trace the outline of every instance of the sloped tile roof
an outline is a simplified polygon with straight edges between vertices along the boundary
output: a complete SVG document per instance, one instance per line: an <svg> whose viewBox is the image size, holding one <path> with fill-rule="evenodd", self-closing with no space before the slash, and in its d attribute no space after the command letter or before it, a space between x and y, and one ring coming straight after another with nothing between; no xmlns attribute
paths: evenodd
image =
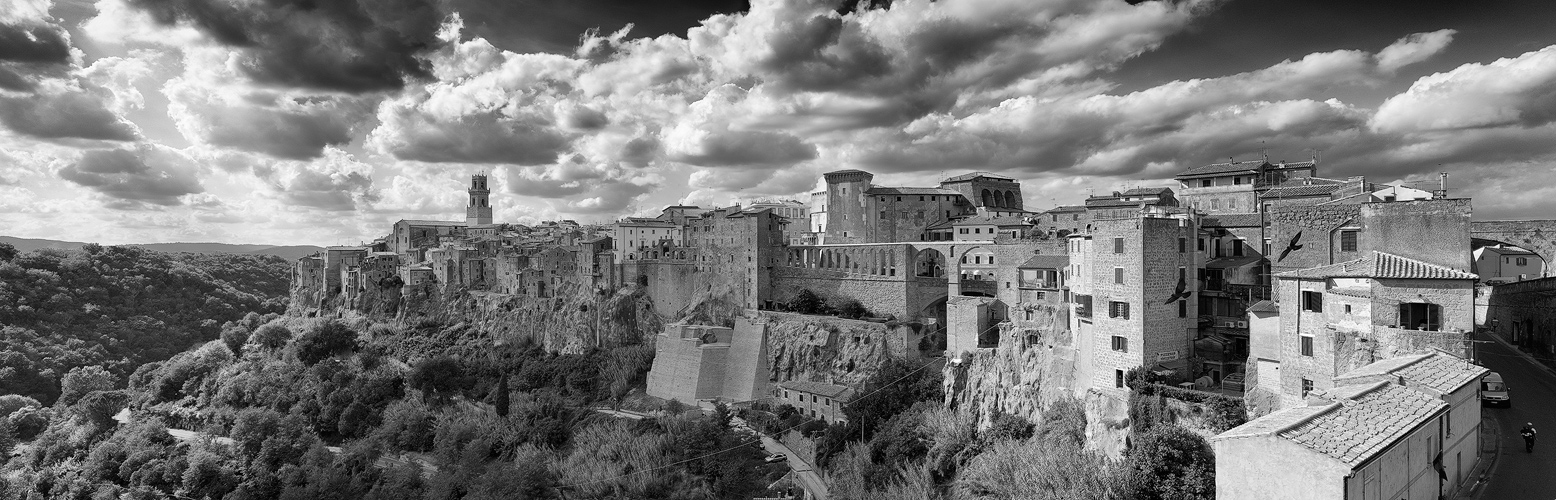
<svg viewBox="0 0 1556 500"><path fill-rule="evenodd" d="M1022 226L1027 226L1031 225L1022 218L1013 216L1002 216L996 217L980 216L963 219L954 223L954 225L961 226L984 225L992 225L1001 227Z"/></svg>
<svg viewBox="0 0 1556 500"><path fill-rule="evenodd" d="M1247 214L1227 214L1207 215L1201 218L1200 223L1201 227L1258 227L1263 225L1262 216L1257 213L1251 213Z"/></svg>
<svg viewBox="0 0 1556 500"><path fill-rule="evenodd" d="M1244 162L1224 163L1213 164L1190 168L1174 177L1178 178L1246 172L1253 172L1264 162L1260 161L1248 161Z"/></svg>
<svg viewBox="0 0 1556 500"><path fill-rule="evenodd" d="M1282 278L1315 279L1342 277L1357 277L1395 279L1446 279L1469 280L1478 279L1475 274L1388 253L1374 251L1361 258L1335 264L1281 273L1275 276Z"/></svg>
<svg viewBox="0 0 1556 500"><path fill-rule="evenodd" d="M1369 298L1372 296L1370 287L1358 286L1354 286L1350 287L1339 287L1331 288L1324 291L1327 293L1360 298Z"/></svg>
<svg viewBox="0 0 1556 500"><path fill-rule="evenodd" d="M1069 257L1066 255L1035 255L1017 267L1020 269L1062 269L1069 265Z"/></svg>
<svg viewBox="0 0 1556 500"><path fill-rule="evenodd" d="M1086 207L1079 205L1071 205L1069 206L1059 206L1040 213L1048 214L1046 213L1061 213L1084 212Z"/></svg>
<svg viewBox="0 0 1556 500"><path fill-rule="evenodd" d="M1390 382L1379 382L1372 384L1342 387L1310 393L1310 400L1327 400L1337 404L1324 405L1325 410L1304 422L1279 432L1279 436L1335 459L1353 468L1365 462L1404 437L1419 426L1448 408L1447 403L1417 391Z"/></svg>
<svg viewBox="0 0 1556 500"><path fill-rule="evenodd" d="M1424 388L1437 395L1449 394L1467 385L1475 382L1489 372L1487 368L1472 364L1463 359L1443 351L1434 349L1430 352L1381 360L1340 375L1334 379L1338 385L1350 380L1357 380L1379 376L1392 376L1402 378L1406 386Z"/></svg>
<svg viewBox="0 0 1556 500"><path fill-rule="evenodd" d="M1247 308L1247 311L1252 312L1279 312L1279 306L1270 300L1260 300Z"/></svg>
<svg viewBox="0 0 1556 500"><path fill-rule="evenodd" d="M1140 200L1128 201L1111 197L1101 198L1086 199L1085 206L1089 208L1135 207L1142 205L1149 205L1154 203L1152 201Z"/></svg>
<svg viewBox="0 0 1556 500"><path fill-rule="evenodd" d="M970 180L980 177L1002 180L1013 181L1014 179L1010 177L1000 175L982 171L981 171L958 175L948 178L941 182L945 183L958 182Z"/></svg>
<svg viewBox="0 0 1556 500"><path fill-rule="evenodd" d="M818 395L829 398L841 400L845 402L853 398L855 391L850 387L839 385L805 381L790 381L777 384L783 388L795 391Z"/></svg>
<svg viewBox="0 0 1556 500"><path fill-rule="evenodd" d="M1261 198L1286 198L1320 196L1326 196L1344 187L1343 184L1319 183L1312 184L1284 185L1274 187L1267 190L1261 194Z"/></svg>

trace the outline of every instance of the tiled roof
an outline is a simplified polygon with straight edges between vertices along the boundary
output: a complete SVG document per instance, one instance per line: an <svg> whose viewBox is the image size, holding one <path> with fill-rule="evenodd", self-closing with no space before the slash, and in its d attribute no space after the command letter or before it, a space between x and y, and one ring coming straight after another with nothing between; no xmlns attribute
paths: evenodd
<svg viewBox="0 0 1556 500"><path fill-rule="evenodd" d="M953 190L940 188L920 187L884 187L876 186L866 190L865 195L960 195L960 192Z"/></svg>
<svg viewBox="0 0 1556 500"><path fill-rule="evenodd" d="M1148 205L1152 203L1145 200L1128 201L1110 197L1104 198L1092 198L1085 201L1086 208L1105 208L1128 207L1136 207L1142 205Z"/></svg>
<svg viewBox="0 0 1556 500"><path fill-rule="evenodd" d="M1264 257L1256 255L1249 255L1238 257L1223 257L1211 259L1205 262L1203 267L1211 269L1225 269L1236 268L1260 262Z"/></svg>
<svg viewBox="0 0 1556 500"><path fill-rule="evenodd" d="M839 400L847 401L853 398L855 392L852 388L840 385L803 381L788 381L777 384L781 387L790 390L808 393Z"/></svg>
<svg viewBox="0 0 1556 500"><path fill-rule="evenodd" d="M1340 277L1357 277L1395 279L1450 279L1471 280L1478 279L1475 274L1374 250L1362 258L1330 265L1280 273L1275 276L1282 278L1316 279Z"/></svg>
<svg viewBox="0 0 1556 500"><path fill-rule="evenodd" d="M1066 255L1035 255L1017 267L1023 269L1062 269L1068 266L1070 258Z"/></svg>
<svg viewBox="0 0 1556 500"><path fill-rule="evenodd" d="M979 171L955 176L945 179L942 183L960 182L975 179L979 177L984 177L994 179L1011 181L1015 180L1013 178L987 172Z"/></svg>
<svg viewBox="0 0 1556 500"><path fill-rule="evenodd" d="M1244 161L1246 162L1219 163L1190 168L1174 177L1178 178L1226 174L1234 173L1253 172L1264 162L1260 161Z"/></svg>
<svg viewBox="0 0 1556 500"><path fill-rule="evenodd" d="M1255 213L1248 214L1225 214L1207 215L1201 218L1200 223L1201 227L1258 227L1263 225L1261 214Z"/></svg>
<svg viewBox="0 0 1556 500"><path fill-rule="evenodd" d="M1369 192L1358 193L1331 200L1320 203L1317 205L1334 205L1357 204L1372 201L1375 197Z"/></svg>
<svg viewBox="0 0 1556 500"><path fill-rule="evenodd" d="M1128 196L1159 195L1168 194L1173 191L1167 187L1140 187L1125 191L1121 195Z"/></svg>
<svg viewBox="0 0 1556 500"><path fill-rule="evenodd" d="M1326 196L1344 187L1344 182L1323 179L1322 182L1305 183L1298 181L1289 182L1269 189L1261 194L1261 198L1286 198L1316 196Z"/></svg>
<svg viewBox="0 0 1556 500"><path fill-rule="evenodd" d="M1277 433L1281 437L1328 456L1352 467L1360 465L1400 440L1420 425L1448 408L1445 402L1408 388L1387 382L1379 382L1372 384L1340 387L1309 393L1311 407L1316 399L1333 402L1322 406L1325 410L1300 423Z"/></svg>
<svg viewBox="0 0 1556 500"><path fill-rule="evenodd" d="M1071 206L1059 206L1040 213L1063 213L1084 212L1087 207L1080 205L1073 205Z"/></svg>
<svg viewBox="0 0 1556 500"><path fill-rule="evenodd" d="M951 220L942 220L926 226L925 230L936 229L947 229L953 226L955 221Z"/></svg>
<svg viewBox="0 0 1556 500"><path fill-rule="evenodd" d="M845 169L841 170L826 172L822 175L845 174L868 174L870 173L861 170L853 169Z"/></svg>
<svg viewBox="0 0 1556 500"><path fill-rule="evenodd" d="M1486 368L1472 364L1466 360L1440 350L1433 350L1427 353L1384 359L1340 375L1334 379L1337 384L1381 376L1391 376L1403 379L1405 387L1429 388L1429 393L1440 395L1450 394L1466 385L1477 381L1490 371Z"/></svg>

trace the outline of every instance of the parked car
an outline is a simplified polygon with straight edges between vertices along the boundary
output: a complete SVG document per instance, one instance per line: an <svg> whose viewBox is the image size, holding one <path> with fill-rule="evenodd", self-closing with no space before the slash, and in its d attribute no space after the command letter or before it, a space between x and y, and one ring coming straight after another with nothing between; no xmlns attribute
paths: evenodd
<svg viewBox="0 0 1556 500"><path fill-rule="evenodd" d="M1483 405L1492 405L1510 407L1511 403L1509 391L1511 390L1505 383L1500 375L1495 372L1490 372L1481 379L1480 398Z"/></svg>
<svg viewBox="0 0 1556 500"><path fill-rule="evenodd" d="M764 461L768 463L774 463L779 462L786 461L786 454L774 454L765 458Z"/></svg>

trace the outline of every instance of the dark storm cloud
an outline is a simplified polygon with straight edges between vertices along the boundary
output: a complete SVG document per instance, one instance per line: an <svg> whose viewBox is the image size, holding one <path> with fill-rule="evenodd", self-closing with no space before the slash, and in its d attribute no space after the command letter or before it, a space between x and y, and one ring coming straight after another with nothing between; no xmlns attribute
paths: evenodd
<svg viewBox="0 0 1556 500"><path fill-rule="evenodd" d="M13 91L26 92L33 90L36 86L31 80L21 74L10 69L4 66L0 66L0 89L13 90Z"/></svg>
<svg viewBox="0 0 1556 500"><path fill-rule="evenodd" d="M87 90L76 90L55 94L40 94L24 97L0 97L0 122L16 132L45 139L77 138L122 141L136 140L139 134L135 127L104 106L106 97Z"/></svg>
<svg viewBox="0 0 1556 500"><path fill-rule="evenodd" d="M117 149L89 150L75 163L59 170L60 177L121 202L139 202L163 206L181 205L180 196L204 191L189 161L174 153L159 150L152 146L144 146L135 150ZM136 203L111 203L109 208L132 208Z"/></svg>
<svg viewBox="0 0 1556 500"><path fill-rule="evenodd" d="M398 110L381 126L379 131L392 130L393 134L387 134L386 150L398 159L431 162L502 163L522 165L538 165L552 162L569 146L569 140L557 131L550 121L538 115L505 117L494 111L467 116L448 122L437 121L413 110Z"/></svg>
<svg viewBox="0 0 1556 500"><path fill-rule="evenodd" d="M362 92L400 89L408 79L429 79L429 67L417 55L441 44L435 35L444 16L438 2L431 0L268 0L237 5L221 0L130 0L130 4L146 11L160 24L190 24L225 45L242 49L241 70L258 82L271 85L351 92Z"/></svg>
<svg viewBox="0 0 1556 500"><path fill-rule="evenodd" d="M51 24L22 26L0 24L0 60L39 63L63 63L69 61L70 45L68 37L60 27Z"/></svg>

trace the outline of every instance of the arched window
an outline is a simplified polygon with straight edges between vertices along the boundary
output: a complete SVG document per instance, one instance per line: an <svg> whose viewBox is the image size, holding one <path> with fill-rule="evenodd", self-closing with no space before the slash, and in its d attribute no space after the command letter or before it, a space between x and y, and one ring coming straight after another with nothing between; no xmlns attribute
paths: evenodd
<svg viewBox="0 0 1556 500"><path fill-rule="evenodd" d="M1015 192L1011 191L1005 193L1006 199L1005 206L1011 208L1020 208L1018 201L1018 197Z"/></svg>
<svg viewBox="0 0 1556 500"><path fill-rule="evenodd" d="M993 195L989 190L985 189L981 193L981 197L982 205L986 207L993 205Z"/></svg>

